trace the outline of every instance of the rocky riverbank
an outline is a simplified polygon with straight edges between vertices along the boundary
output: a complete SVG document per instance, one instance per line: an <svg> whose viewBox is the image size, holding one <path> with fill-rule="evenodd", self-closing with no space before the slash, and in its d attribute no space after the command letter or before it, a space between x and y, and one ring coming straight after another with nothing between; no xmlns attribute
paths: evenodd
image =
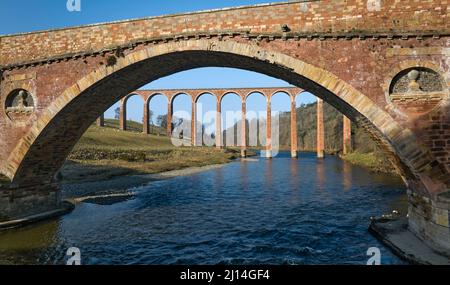
<svg viewBox="0 0 450 285"><path fill-rule="evenodd" d="M411 264L422 265L450 265L450 258L435 251L429 247L421 240L408 230L408 221L406 217L399 217L395 218L383 218L373 219L371 224L369 230L374 236L393 251L399 257Z"/></svg>
<svg viewBox="0 0 450 285"><path fill-rule="evenodd" d="M118 130L118 120L106 120L106 127L91 126L74 148L65 164L56 176L57 182L63 185L100 181L113 180L117 177L133 176L134 177L162 173L170 171L227 163L239 157L240 153L238 149L221 150L214 147L178 147L173 145L171 139L166 136L144 134L137 130L142 130L142 125L135 122L128 122L133 129L126 131Z"/></svg>
<svg viewBox="0 0 450 285"><path fill-rule="evenodd" d="M80 201L97 197L111 197L123 195L126 196L130 194L129 189L145 185L153 181L168 179L181 176L185 176L195 174L201 172L219 168L226 164L214 164L198 167L192 167L152 174L130 175L122 175L106 180L91 181L67 184L62 184L62 198L71 200Z"/></svg>

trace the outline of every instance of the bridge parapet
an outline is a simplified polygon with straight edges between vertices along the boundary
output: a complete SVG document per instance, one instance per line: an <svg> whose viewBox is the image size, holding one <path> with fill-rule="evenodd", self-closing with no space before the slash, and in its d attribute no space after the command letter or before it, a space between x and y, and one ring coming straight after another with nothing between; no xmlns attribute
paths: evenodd
<svg viewBox="0 0 450 285"><path fill-rule="evenodd" d="M309 40L342 39L350 40L355 37L359 39L387 37L391 39L395 37L406 39L413 37L420 39L427 37L437 37L450 34L448 16L449 12L447 2L443 0L423 0L419 2L410 0L401 1L391 0L369 0L365 1L355 0L324 0L320 1L298 1L231 8L113 22L5 36L0 37L0 65L5 66L31 62L38 60L56 60L73 56L80 56L93 53L99 53L120 47L132 47L140 43L151 44L155 42L193 38L208 38L212 36L218 37L239 35L260 40L271 40L278 38L297 40L303 38Z"/></svg>

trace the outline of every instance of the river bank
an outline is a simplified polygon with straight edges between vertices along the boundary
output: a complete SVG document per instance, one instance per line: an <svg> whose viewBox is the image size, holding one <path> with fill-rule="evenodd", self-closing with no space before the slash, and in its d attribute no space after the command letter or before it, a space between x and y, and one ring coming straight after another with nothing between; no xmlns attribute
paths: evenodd
<svg viewBox="0 0 450 285"><path fill-rule="evenodd" d="M108 180L118 176L141 175L154 174L194 167L201 167L210 165L225 164L239 157L239 152L232 150L219 150L211 148L173 148L175 149L147 150L138 151L130 149L112 150L82 150L83 153L89 152L90 157L83 158L79 156L73 159L67 161L57 176L58 182L65 184L103 180ZM111 153L118 153L120 157L110 157ZM94 158L93 156L102 156L106 154L106 157L100 158Z"/></svg>
<svg viewBox="0 0 450 285"><path fill-rule="evenodd" d="M391 162L390 162L381 155L372 152L370 153L353 152L345 155L340 155L340 158L350 163L367 169L373 172L386 174L392 176L399 176L396 169L394 167Z"/></svg>
<svg viewBox="0 0 450 285"><path fill-rule="evenodd" d="M450 265L450 259L449 257L435 251L411 232L408 228L408 219L405 217L396 217L394 218L381 218L373 219L369 228L369 232L377 238L381 242L393 251L398 256L410 264L421 265Z"/></svg>
<svg viewBox="0 0 450 285"><path fill-rule="evenodd" d="M174 170L151 174L125 175L118 175L108 180L86 181L81 181L78 183L66 183L61 186L62 194L62 198L78 202L88 199L96 199L94 198L107 199L110 197L123 197L131 195L129 189L143 186L151 182L169 179L176 177L191 175L201 172L220 168L226 164L212 164L210 165L195 167L190 167L182 169Z"/></svg>
<svg viewBox="0 0 450 285"><path fill-rule="evenodd" d="M228 163L240 156L239 150L228 149L224 150L208 147L180 147L174 146L170 138L162 135L150 135L141 133L142 125L135 122L127 122L131 129L127 131L118 130L118 120L105 120L105 128L92 125L79 141L69 156L65 164L56 176L57 181L64 185L85 182L109 180L120 176L147 175L188 168Z"/></svg>

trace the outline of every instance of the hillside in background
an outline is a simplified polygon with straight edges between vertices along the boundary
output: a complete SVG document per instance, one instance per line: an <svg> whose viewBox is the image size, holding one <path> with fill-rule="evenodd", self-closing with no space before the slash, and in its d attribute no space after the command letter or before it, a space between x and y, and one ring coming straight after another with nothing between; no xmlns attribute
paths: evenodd
<svg viewBox="0 0 450 285"><path fill-rule="evenodd" d="M298 142L299 150L306 151L316 151L317 121L317 103L313 103L297 108L297 118ZM325 144L326 151L335 153L341 151L343 146L343 115L329 104L324 103ZM363 153L378 152L378 148L375 143L364 131L353 124L352 129L352 137L354 150ZM290 112L280 116L280 146L290 146Z"/></svg>
<svg viewBox="0 0 450 285"><path fill-rule="evenodd" d="M392 174L397 172L392 165L387 159L380 149L367 133L362 128L358 128L355 124L352 124L352 133L353 153L341 157L354 164L362 166L378 172L382 172ZM317 119L317 103L311 103L313 104L303 105L297 108L298 151L316 151ZM325 146L326 153L342 153L343 145L343 115L338 111L328 104L324 103ZM286 150L290 149L290 112L285 112L280 114L280 125L279 129L280 133L280 148ZM227 129L225 133L234 131L236 135L237 123L234 127ZM256 125L253 123L247 122L248 125Z"/></svg>
<svg viewBox="0 0 450 285"><path fill-rule="evenodd" d="M143 132L143 127L142 123L139 123L131 120L127 120L127 131L135 132L139 133ZM151 124L150 125L150 133L154 135L166 135L166 128L165 128ZM119 129L120 124L119 120L115 119L105 119L105 127L107 127L115 129Z"/></svg>
<svg viewBox="0 0 450 285"><path fill-rule="evenodd" d="M313 104L303 105L297 109L298 150L302 151L316 151L317 121L317 103L311 103ZM331 106L325 103L324 108L325 140L325 147L327 152L334 153L342 151L343 143L343 115ZM378 151L378 148L371 138L361 129L353 125L352 128L354 150L363 153L369 153ZM280 135L280 148L289 149L290 145L290 112L284 112L280 114L280 125L279 129ZM237 135L238 123L224 132L224 138L227 133L233 132ZM260 122L260 126L265 126L265 122ZM247 122L248 125L256 125L251 122Z"/></svg>

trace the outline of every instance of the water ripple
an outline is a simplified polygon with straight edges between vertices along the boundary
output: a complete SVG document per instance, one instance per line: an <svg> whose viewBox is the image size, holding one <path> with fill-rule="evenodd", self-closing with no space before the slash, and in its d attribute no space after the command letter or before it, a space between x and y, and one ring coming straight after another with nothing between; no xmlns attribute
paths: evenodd
<svg viewBox="0 0 450 285"><path fill-rule="evenodd" d="M0 264L64 264L66 248L75 246L81 249L83 264L222 264L227 265L244 264L365 264L367 259L366 252L369 247L376 246L382 249L382 261L385 265L402 263L371 236L367 231L370 216L379 215L391 211L400 205L405 205L405 189L397 180L370 173L363 169L347 165L337 158L329 157L319 164L313 154L302 154L299 160L294 162L288 158L288 153L278 158L252 162L232 163L221 168L189 176L155 182L143 187L132 189L133 199L116 199L111 203L82 203L70 214L57 221L41 224L0 235Z"/></svg>

